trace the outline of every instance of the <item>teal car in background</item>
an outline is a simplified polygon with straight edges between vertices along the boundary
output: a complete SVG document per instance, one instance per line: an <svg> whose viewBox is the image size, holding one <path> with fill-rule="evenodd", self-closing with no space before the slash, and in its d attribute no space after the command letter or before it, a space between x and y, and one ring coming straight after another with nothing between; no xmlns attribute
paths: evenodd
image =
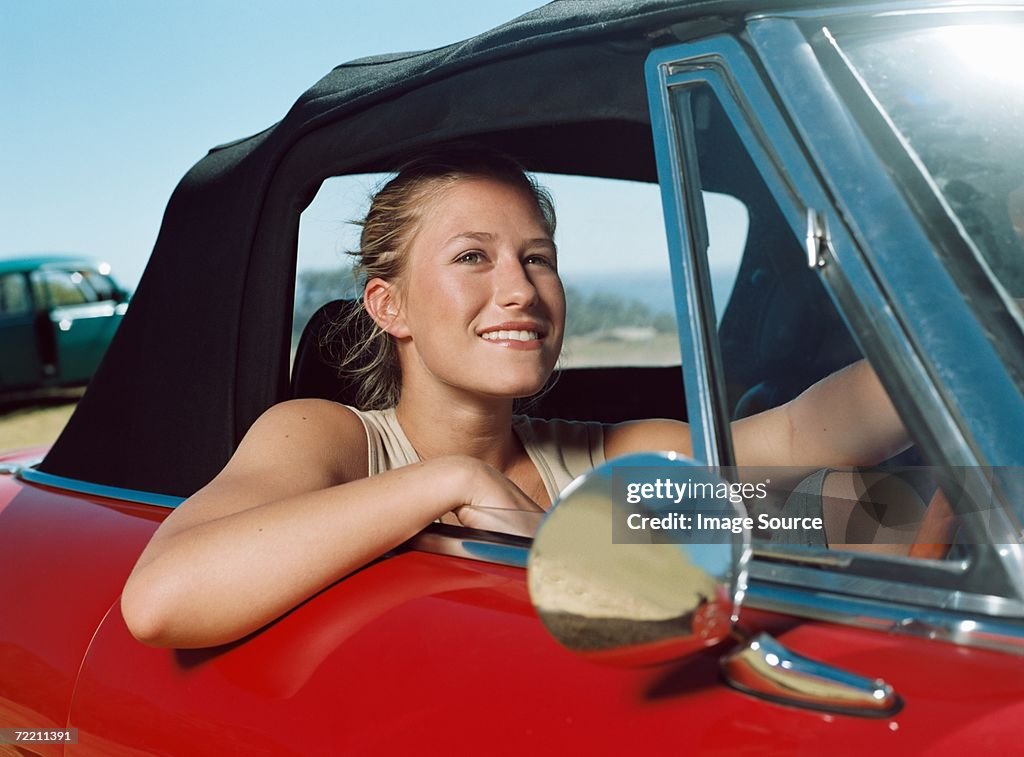
<svg viewBox="0 0 1024 757"><path fill-rule="evenodd" d="M0 392L82 384L89 381L99 364L127 308L129 295L110 277L110 266L81 256L61 255L32 255L0 259Z"/></svg>

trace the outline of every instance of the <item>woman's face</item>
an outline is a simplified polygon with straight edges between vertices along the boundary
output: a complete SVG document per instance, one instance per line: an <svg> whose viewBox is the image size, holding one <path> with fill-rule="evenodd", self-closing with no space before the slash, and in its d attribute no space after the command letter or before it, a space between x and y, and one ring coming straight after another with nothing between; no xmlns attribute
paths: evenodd
<svg viewBox="0 0 1024 757"><path fill-rule="evenodd" d="M554 367L561 349L565 314L564 292L557 271L556 251L534 199L527 191L494 178L467 178L441 190L428 203L419 226L409 246L405 270L400 283L400 318L406 338L399 338L404 384L416 377L428 376L447 384L489 396L516 397L532 395L543 386Z"/></svg>

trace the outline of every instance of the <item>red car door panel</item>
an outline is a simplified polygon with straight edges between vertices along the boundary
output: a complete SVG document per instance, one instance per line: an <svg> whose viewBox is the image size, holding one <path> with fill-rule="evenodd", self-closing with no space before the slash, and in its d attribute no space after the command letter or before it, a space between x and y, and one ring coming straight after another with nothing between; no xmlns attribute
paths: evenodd
<svg viewBox="0 0 1024 757"><path fill-rule="evenodd" d="M25 484L9 476L0 476L0 621L0 722L30 729L65 727L77 675L90 641L105 614L118 597L137 556L166 512L155 508L80 496ZM36 745L42 754L62 754L62 745L41 743Z"/></svg>
<svg viewBox="0 0 1024 757"><path fill-rule="evenodd" d="M571 749L592 753L778 753L860 753L881 748L953 753L981 744L992 747L1012 745L1014 716L1024 712L1024 661L1003 654L819 623L800 624L780 636L792 649L862 675L886 677L906 702L902 711L890 719L866 719L810 711L759 700L726 687L719 679L716 650L678 664L639 669L612 668L579 659L550 640L530 607L522 569L413 552L380 561L319 594L267 628L238 643L210 650L171 651L146 648L131 639L115 607L89 648L69 722L80 729L80 742L69 754L110 755L152 752L219 754L229 750L255 754L381 753L429 750L450 754L517 753Z"/></svg>

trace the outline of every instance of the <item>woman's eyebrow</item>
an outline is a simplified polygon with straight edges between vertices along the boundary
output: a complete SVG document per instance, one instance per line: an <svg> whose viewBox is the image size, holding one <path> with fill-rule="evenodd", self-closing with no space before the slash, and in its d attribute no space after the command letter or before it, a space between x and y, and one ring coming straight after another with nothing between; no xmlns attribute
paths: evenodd
<svg viewBox="0 0 1024 757"><path fill-rule="evenodd" d="M455 242L466 240L484 242L490 242L497 238L495 234L488 232L465 231L455 234L443 244L447 246ZM551 248L555 248L555 242L549 237L542 237L526 240L524 247L528 248L541 246Z"/></svg>
<svg viewBox="0 0 1024 757"><path fill-rule="evenodd" d="M495 237L495 235L488 232L480 232L466 231L454 235L447 240L444 244L449 244L456 241L463 240L486 241L492 241Z"/></svg>

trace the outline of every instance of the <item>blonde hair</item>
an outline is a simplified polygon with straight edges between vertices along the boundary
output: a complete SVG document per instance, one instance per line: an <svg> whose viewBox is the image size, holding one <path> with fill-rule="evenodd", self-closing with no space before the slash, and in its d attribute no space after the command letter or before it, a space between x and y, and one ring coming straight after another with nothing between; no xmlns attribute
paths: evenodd
<svg viewBox="0 0 1024 757"><path fill-rule="evenodd" d="M370 279L379 278L389 282L399 280L404 272L409 245L431 200L440 192L460 181L482 177L495 179L525 190L534 200L547 233L553 237L556 224L554 206L549 194L512 157L476 146L454 146L417 157L403 164L396 174L373 197L366 216L361 222L360 248L349 253L355 260L354 268L360 293ZM389 408L397 405L401 391L401 375L396 346L391 336L369 316L360 297L339 320L329 325L324 339L340 373L356 385L355 405L364 410ZM352 341L345 345L333 344L340 332ZM346 351L338 355L338 347Z"/></svg>

